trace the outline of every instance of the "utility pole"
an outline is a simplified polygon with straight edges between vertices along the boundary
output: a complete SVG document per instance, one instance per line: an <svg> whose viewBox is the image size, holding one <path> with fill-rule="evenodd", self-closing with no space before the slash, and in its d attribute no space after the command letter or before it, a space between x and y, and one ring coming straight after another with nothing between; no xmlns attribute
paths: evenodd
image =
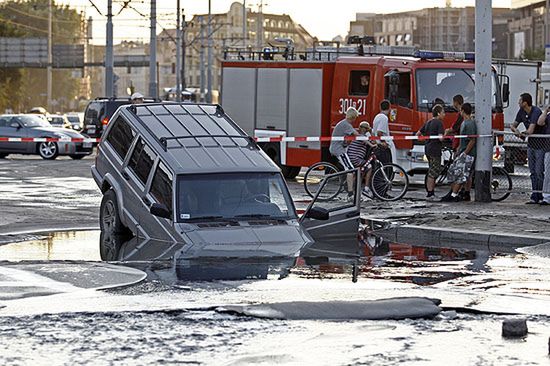
<svg viewBox="0 0 550 366"><path fill-rule="evenodd" d="M186 75L185 71L186 65L186 35L185 37L187 23L186 25L185 15L182 8L182 58L181 75L182 89L185 90L186 88Z"/></svg>
<svg viewBox="0 0 550 366"><path fill-rule="evenodd" d="M247 15L246 4L246 0L243 0L243 49L247 48L246 47L247 39Z"/></svg>
<svg viewBox="0 0 550 366"><path fill-rule="evenodd" d="M157 51L156 24L156 0L151 0L150 17L150 54L149 77L149 96L153 98L158 98L158 92L157 69L157 59L156 55Z"/></svg>
<svg viewBox="0 0 550 366"><path fill-rule="evenodd" d="M181 76L180 72L181 64L181 43L182 39L181 39L180 16L181 16L180 9L180 0L177 0L177 7L176 11L177 15L176 34L176 101L181 103Z"/></svg>
<svg viewBox="0 0 550 366"><path fill-rule="evenodd" d="M52 66L53 62L52 45L52 0L49 0L48 5L48 55L47 78L47 110L50 110L52 103Z"/></svg>
<svg viewBox="0 0 550 366"><path fill-rule="evenodd" d="M213 59L212 50L213 46L212 41L212 23L211 4L211 0L208 0L208 32L207 30L208 38L208 70L207 81L208 85L207 88L207 92L206 103L212 103L212 65Z"/></svg>
<svg viewBox="0 0 550 366"><path fill-rule="evenodd" d="M200 94L201 102L204 102L205 94L205 73L204 46L204 28L203 17L199 17L200 27L200 49L199 53L200 61Z"/></svg>
<svg viewBox="0 0 550 366"><path fill-rule="evenodd" d="M263 0L260 0L258 5L257 24L257 47L260 51L263 46L264 31L263 22Z"/></svg>
<svg viewBox="0 0 550 366"><path fill-rule="evenodd" d="M475 12L475 117L478 135L491 135L492 129L492 70L491 66L492 56L492 0L476 0ZM477 138L476 147L477 156L475 170L475 200L479 202L491 202L491 194L490 189L492 165L492 137L485 137L481 138Z"/></svg>
<svg viewBox="0 0 550 366"><path fill-rule="evenodd" d="M113 29L112 16L113 18L112 9L112 0L108 0L107 24L106 27L106 43L105 66L105 97L114 97L114 67L113 44Z"/></svg>

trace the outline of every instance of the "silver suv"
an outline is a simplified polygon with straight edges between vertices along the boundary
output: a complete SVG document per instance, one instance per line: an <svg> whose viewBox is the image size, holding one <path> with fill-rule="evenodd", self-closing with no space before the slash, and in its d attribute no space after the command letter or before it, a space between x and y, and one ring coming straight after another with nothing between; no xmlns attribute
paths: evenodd
<svg viewBox="0 0 550 366"><path fill-rule="evenodd" d="M356 241L359 222L359 197L357 188L351 199L312 202L299 220L285 181L279 169L248 135L241 130L218 105L171 103L121 106L115 114L102 137L92 174L103 194L100 211L100 225L101 229L100 252L103 260L184 260L202 258L296 258L302 249L316 243L333 246ZM331 189L331 182L339 184L346 178L345 171L325 180L320 190Z"/></svg>

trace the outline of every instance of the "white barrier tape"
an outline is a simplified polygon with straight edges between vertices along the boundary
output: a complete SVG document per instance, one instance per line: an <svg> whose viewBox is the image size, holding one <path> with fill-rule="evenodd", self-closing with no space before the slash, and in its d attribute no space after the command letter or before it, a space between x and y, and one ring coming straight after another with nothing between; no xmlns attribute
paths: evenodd
<svg viewBox="0 0 550 366"><path fill-rule="evenodd" d="M45 137L37 138L24 138L4 137L0 137L0 142L56 142L79 143L91 143L100 142L100 138L43 138Z"/></svg>
<svg viewBox="0 0 550 366"><path fill-rule="evenodd" d="M434 135L430 136L384 136L380 137L374 136L369 137L365 136L356 136L334 137L325 136L317 137L265 137L255 138L255 142L319 142L342 141L351 141L355 140L364 141L392 141L415 140L446 139L481 138L492 137L494 135L457 135L453 136ZM0 142L61 142L84 143L99 143L101 139L97 138L27 138L0 137ZM550 137L547 135L530 135L533 137Z"/></svg>

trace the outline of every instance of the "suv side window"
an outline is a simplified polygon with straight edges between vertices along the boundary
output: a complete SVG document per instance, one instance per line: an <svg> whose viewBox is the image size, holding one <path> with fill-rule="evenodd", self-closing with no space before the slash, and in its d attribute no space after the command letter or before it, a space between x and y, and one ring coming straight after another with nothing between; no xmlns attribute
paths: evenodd
<svg viewBox="0 0 550 366"><path fill-rule="evenodd" d="M145 185L150 172L154 163L156 156L152 149L149 146L145 144L142 138L139 138L136 144L129 161L128 166L136 175L142 184Z"/></svg>
<svg viewBox="0 0 550 366"><path fill-rule="evenodd" d="M164 165L161 161L158 166L155 172L151 186L150 193L158 203L164 204L172 212L172 175Z"/></svg>
<svg viewBox="0 0 550 366"><path fill-rule="evenodd" d="M121 159L124 160L133 140L135 133L130 126L122 117L118 117L110 131L106 139L109 143L114 149Z"/></svg>

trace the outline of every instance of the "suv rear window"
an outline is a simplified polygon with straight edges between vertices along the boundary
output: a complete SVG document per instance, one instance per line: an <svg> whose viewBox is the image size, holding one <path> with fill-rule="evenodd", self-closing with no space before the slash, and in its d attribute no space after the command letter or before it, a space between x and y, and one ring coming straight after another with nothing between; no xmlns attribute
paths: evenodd
<svg viewBox="0 0 550 366"><path fill-rule="evenodd" d="M135 135L135 133L130 126L122 117L118 117L111 129L106 139L109 143L114 149L121 159L124 160L132 142Z"/></svg>

